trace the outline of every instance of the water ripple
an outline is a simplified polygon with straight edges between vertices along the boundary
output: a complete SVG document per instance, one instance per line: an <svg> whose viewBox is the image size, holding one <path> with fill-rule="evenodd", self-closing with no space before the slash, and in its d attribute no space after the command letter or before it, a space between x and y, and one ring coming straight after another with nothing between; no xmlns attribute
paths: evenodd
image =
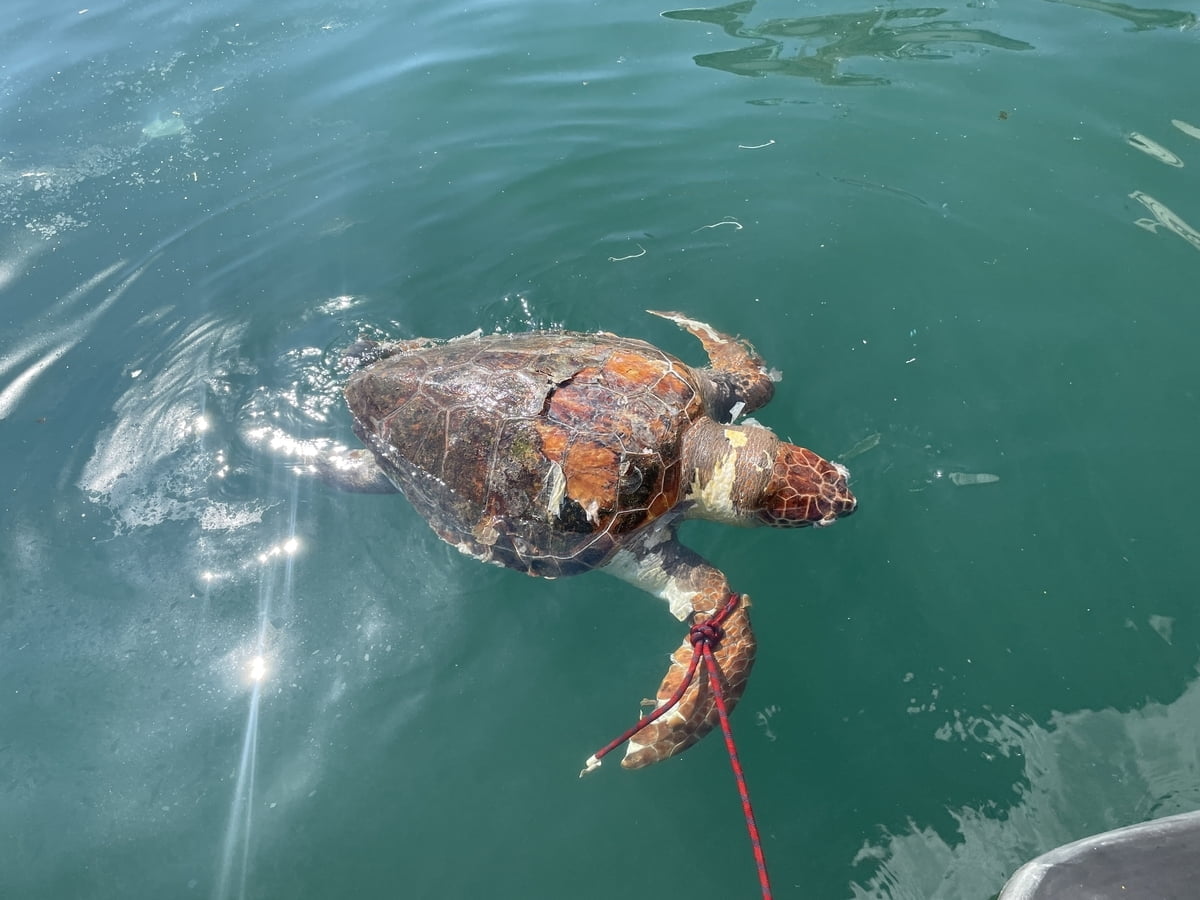
<svg viewBox="0 0 1200 900"><path fill-rule="evenodd" d="M126 264L123 260L112 264L84 281L39 317L38 322L43 329L0 357L0 379L21 366L26 366L0 390L0 420L9 417L33 383L88 335L98 320L145 271L145 266L138 267L111 289L97 305L80 314L78 307L91 293ZM43 354L27 366L29 360L39 354Z"/></svg>

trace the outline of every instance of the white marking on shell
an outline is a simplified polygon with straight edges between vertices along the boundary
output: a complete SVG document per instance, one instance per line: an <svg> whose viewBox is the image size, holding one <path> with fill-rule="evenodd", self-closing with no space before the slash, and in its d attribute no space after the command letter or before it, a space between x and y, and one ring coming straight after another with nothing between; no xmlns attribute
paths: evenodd
<svg viewBox="0 0 1200 900"><path fill-rule="evenodd" d="M694 611L695 591L689 590L664 570L662 553L648 553L641 557L626 549L620 549L604 567L611 574L641 588L650 594L666 601L670 611L678 620L683 621Z"/></svg>
<svg viewBox="0 0 1200 900"><path fill-rule="evenodd" d="M744 401L738 401L730 408L729 417L731 423L736 422L737 418L740 416L746 405Z"/></svg>
<svg viewBox="0 0 1200 900"><path fill-rule="evenodd" d="M598 522L598 501L593 498L584 509L586 516L589 521L594 523Z"/></svg>
<svg viewBox="0 0 1200 900"><path fill-rule="evenodd" d="M546 484L549 496L547 504L547 514L550 519L559 518L565 494L566 480L561 466L556 462L551 462Z"/></svg>

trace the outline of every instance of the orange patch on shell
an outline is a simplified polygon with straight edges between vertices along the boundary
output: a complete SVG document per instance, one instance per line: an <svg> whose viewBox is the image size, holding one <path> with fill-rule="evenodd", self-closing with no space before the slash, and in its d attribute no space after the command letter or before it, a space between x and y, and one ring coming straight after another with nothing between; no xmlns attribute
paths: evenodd
<svg viewBox="0 0 1200 900"><path fill-rule="evenodd" d="M645 355L625 352L619 350L612 353L605 364L603 374L605 383L618 392L652 387L661 379L667 370L663 361L650 358Z"/></svg>
<svg viewBox="0 0 1200 900"><path fill-rule="evenodd" d="M565 480L565 496L576 502L590 517L614 510L618 497L619 458L617 451L584 436L571 436L569 429L540 421L534 424L542 442L541 451L546 460L560 464Z"/></svg>
<svg viewBox="0 0 1200 900"><path fill-rule="evenodd" d="M700 399L694 390L681 375L674 372L667 372L653 387L650 394L671 405L681 402L681 397L688 396L692 399L685 404L689 407L699 403ZM693 411L693 418L698 411Z"/></svg>
<svg viewBox="0 0 1200 900"><path fill-rule="evenodd" d="M554 422L573 427L587 427L597 419L596 403L597 399L591 392L577 388L568 388L556 392L552 398L547 413L547 418ZM597 390L593 386L592 391Z"/></svg>
<svg viewBox="0 0 1200 900"><path fill-rule="evenodd" d="M590 515L603 511L610 511L614 508L617 498L618 456L612 449L596 444L579 441L569 448L562 466L566 481L566 495L577 502Z"/></svg>
<svg viewBox="0 0 1200 900"><path fill-rule="evenodd" d="M549 460L561 464L565 453L568 441L568 433L562 428L545 424L539 421L534 426L541 440L541 453Z"/></svg>

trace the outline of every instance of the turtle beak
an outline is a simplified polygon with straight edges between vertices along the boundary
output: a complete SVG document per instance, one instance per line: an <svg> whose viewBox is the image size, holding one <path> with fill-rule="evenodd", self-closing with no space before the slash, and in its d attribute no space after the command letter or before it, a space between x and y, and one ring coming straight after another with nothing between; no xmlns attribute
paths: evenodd
<svg viewBox="0 0 1200 900"><path fill-rule="evenodd" d="M814 523L815 527L826 527L833 524L837 519L846 517L853 514L857 507L857 499L848 487L850 472L846 466L837 462L829 462L830 466L838 473L839 477L836 490L831 492L832 512L824 518Z"/></svg>

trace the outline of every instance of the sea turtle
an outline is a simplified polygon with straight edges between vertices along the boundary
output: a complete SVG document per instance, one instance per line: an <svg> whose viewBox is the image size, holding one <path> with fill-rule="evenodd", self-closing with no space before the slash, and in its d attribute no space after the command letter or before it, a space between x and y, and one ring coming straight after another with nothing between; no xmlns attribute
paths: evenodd
<svg viewBox="0 0 1200 900"><path fill-rule="evenodd" d="M675 539L680 520L695 516L737 525L824 526L856 510L845 467L782 440L756 421L731 422L771 400L777 378L750 345L676 312L652 312L683 327L703 343L711 366L697 369L643 341L605 333L542 332L466 336L446 341L412 340L384 346L360 342L355 351L370 362L350 376L344 390L356 433L366 447L323 462L323 473L347 490L403 492L442 539L478 559L550 579L600 568L665 600L678 620L704 621L724 604L731 591L723 573ZM714 703L704 678L691 686L678 705L630 742L622 766L637 769L692 746L719 721ZM743 691L757 648L744 599L728 621L716 653L732 707ZM676 652L654 703L663 704L679 684L693 651L687 638Z"/></svg>

